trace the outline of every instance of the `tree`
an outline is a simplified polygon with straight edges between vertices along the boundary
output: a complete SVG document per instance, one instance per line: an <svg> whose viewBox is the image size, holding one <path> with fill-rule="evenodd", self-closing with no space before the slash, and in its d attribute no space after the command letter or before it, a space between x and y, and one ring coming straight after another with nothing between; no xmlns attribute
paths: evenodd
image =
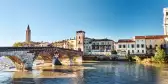
<svg viewBox="0 0 168 84"><path fill-rule="evenodd" d="M111 54L117 54L117 52L118 51L115 50L111 51Z"/></svg>
<svg viewBox="0 0 168 84"><path fill-rule="evenodd" d="M23 43L19 42L17 42L13 44L13 47L22 47L23 45Z"/></svg>
<svg viewBox="0 0 168 84"><path fill-rule="evenodd" d="M162 50L160 46L158 46L157 45L155 54L154 59L155 61L161 63L165 61L166 54L163 48Z"/></svg>

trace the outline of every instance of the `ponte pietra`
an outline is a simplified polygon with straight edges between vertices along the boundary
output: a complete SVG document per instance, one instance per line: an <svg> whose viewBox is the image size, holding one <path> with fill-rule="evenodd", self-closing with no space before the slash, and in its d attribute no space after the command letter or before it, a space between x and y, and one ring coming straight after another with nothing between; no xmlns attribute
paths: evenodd
<svg viewBox="0 0 168 84"><path fill-rule="evenodd" d="M74 50L62 48L54 47L0 47L0 56L15 56L23 62L24 66L25 69L27 70L31 70L33 65L34 60L39 56L43 57L44 61L47 60L52 60L52 56L53 57L55 52L57 52L59 55L60 62L64 65L71 65L82 64L82 60L83 52L81 51Z"/></svg>

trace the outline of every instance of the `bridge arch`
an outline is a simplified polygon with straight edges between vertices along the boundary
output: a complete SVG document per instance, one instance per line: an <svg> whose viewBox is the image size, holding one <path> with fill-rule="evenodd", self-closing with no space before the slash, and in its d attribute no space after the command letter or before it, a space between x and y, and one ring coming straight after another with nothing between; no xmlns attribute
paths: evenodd
<svg viewBox="0 0 168 84"><path fill-rule="evenodd" d="M5 57L9 59L10 59L10 60L13 64L16 69L19 70L24 69L24 63L16 56L2 56L0 57Z"/></svg>
<svg viewBox="0 0 168 84"><path fill-rule="evenodd" d="M24 66L24 69L29 70L31 70L33 65L33 61L34 55L33 53L27 53L30 51L8 51L4 52L0 52L0 56L8 56L10 59L15 60L13 59L17 60L15 59L20 60L21 63L22 61L22 65ZM13 57L14 56L16 57Z"/></svg>

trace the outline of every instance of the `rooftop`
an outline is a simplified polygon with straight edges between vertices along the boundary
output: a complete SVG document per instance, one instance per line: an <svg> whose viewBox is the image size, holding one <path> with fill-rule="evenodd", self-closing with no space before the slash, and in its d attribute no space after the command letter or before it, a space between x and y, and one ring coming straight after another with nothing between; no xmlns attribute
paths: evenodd
<svg viewBox="0 0 168 84"><path fill-rule="evenodd" d="M94 39L91 41L114 41L106 38L104 39Z"/></svg>
<svg viewBox="0 0 168 84"><path fill-rule="evenodd" d="M167 35L148 35L146 36L135 36L135 39L165 39L163 38L168 37Z"/></svg>
<svg viewBox="0 0 168 84"><path fill-rule="evenodd" d="M119 38L118 43L129 42L136 42L132 39L120 39Z"/></svg>
<svg viewBox="0 0 168 84"><path fill-rule="evenodd" d="M85 33L85 31L79 30L81 31L76 31L76 33Z"/></svg>

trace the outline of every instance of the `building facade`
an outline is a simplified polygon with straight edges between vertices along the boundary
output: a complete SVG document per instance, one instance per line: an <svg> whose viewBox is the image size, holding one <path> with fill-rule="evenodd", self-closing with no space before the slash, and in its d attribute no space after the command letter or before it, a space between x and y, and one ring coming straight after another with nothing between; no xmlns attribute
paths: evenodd
<svg viewBox="0 0 168 84"><path fill-rule="evenodd" d="M147 35L149 36L136 36L132 39L121 39L117 41L115 45L117 47L115 47L118 54L118 55L123 56L125 56L129 54L134 55L154 55L154 54L156 51L156 47L159 46L166 51L167 47L166 44L167 46L166 40L164 39L168 38L168 36L166 35L149 35L151 36Z"/></svg>
<svg viewBox="0 0 168 84"><path fill-rule="evenodd" d="M118 42L115 43L115 50L116 50L118 55L121 56L126 56L128 54L135 54L136 50L135 52L135 44L136 44L134 40L135 39L119 39Z"/></svg>
<svg viewBox="0 0 168 84"><path fill-rule="evenodd" d="M91 43L91 54L96 55L107 55L105 56L111 55L111 51L114 50L114 41L109 39L93 39Z"/></svg>

